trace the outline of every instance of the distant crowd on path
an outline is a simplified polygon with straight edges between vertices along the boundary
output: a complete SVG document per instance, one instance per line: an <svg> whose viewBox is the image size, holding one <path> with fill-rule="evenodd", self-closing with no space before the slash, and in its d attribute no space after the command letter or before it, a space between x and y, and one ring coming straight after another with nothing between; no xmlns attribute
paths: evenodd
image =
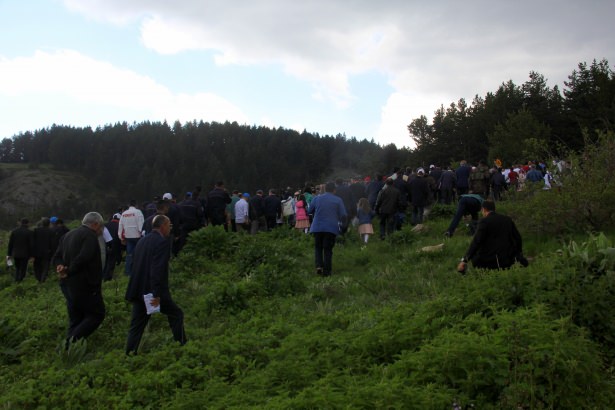
<svg viewBox="0 0 615 410"><path fill-rule="evenodd" d="M427 208L435 203L448 204L457 203L463 206L461 214L456 216L447 231L447 236L451 236L463 215L472 215L475 222L478 218L481 203L475 203L476 195L484 199L502 200L502 194L507 191L513 193L524 189L529 183L548 190L559 184L556 177L566 171L568 166L564 161L553 161L554 174L548 169L544 160L504 168L498 163L489 168L484 160L473 166L462 160L456 169L431 165L427 168L395 168L389 175L377 174L373 177L335 180L335 195L342 199L347 215L344 221L339 221L339 233L344 234L352 224L356 226L364 245L374 233L372 219L378 216L381 239L401 228L409 215L411 225L422 224ZM110 281L116 267L125 259L125 273L130 274L133 251L139 239L151 231L153 218L157 215L167 215L171 222L172 255L177 255L185 245L190 233L206 226L222 226L228 231L255 234L288 225L308 234L314 217L309 214L309 207L314 197L325 193L325 185L308 183L302 188L269 189L266 194L262 189L252 194L235 190L229 193L220 180L204 195L200 187L184 194L182 198L169 192L140 205L133 199L127 208L119 208L105 224L100 244L102 252L103 278ZM62 236L68 231L60 217L43 217L32 231L27 219L20 220L20 226L11 232L7 252L7 263L13 265L15 280L19 282L25 278L29 260L33 259L34 277L41 282L47 279L51 259Z"/></svg>
<svg viewBox="0 0 615 410"><path fill-rule="evenodd" d="M101 289L102 281L112 279L114 267L120 264L125 250L125 274L130 277L126 297L133 305L131 324L127 342L127 354L135 354L150 315L149 308L156 308L168 317L175 341L186 343L182 311L172 300L168 287L168 263L172 255L177 255L185 245L191 233L205 226L223 226L225 230L253 235L285 225L314 235L314 258L317 275L332 275L333 249L338 236L346 234L351 224L356 226L364 247L373 233L372 218L380 217L380 239L384 238L403 226L409 208L412 225L423 224L426 208L436 202L446 204L457 201L457 212L445 235L451 236L463 215L470 214L474 220L482 209L484 218L458 270L465 273L465 262L471 259L476 266L492 269L506 268L518 260L527 267L527 262L522 254L521 238L511 219L495 213L495 201L500 201L504 190L518 191L528 184L539 184L544 189L550 189L554 180L542 161L504 170L498 167L489 169L483 160L474 168L462 160L456 170L431 165L428 169L395 169L390 175L346 181L341 179L318 186L309 183L302 189L269 190L267 195L260 189L253 194L236 190L229 194L222 181L217 182L211 191L202 196L200 187L186 193L179 203L175 195L166 193L139 207L134 199L126 209L119 209L106 223L97 211L86 214L80 227L69 231L58 217L42 218L33 231L29 229L29 220L21 219L19 227L10 232L7 254L7 265L14 265L14 277L18 283L25 278L29 259L34 258L34 276L40 283L46 280L51 262L55 268L66 303L69 319L66 347L94 332L105 318L105 308ZM559 171L563 172L566 164L559 162ZM150 300L140 300L149 294Z"/></svg>

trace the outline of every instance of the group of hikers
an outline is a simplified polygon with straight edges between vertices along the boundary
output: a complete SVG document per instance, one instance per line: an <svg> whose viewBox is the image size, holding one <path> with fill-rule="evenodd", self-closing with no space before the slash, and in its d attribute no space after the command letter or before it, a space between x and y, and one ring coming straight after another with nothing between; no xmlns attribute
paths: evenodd
<svg viewBox="0 0 615 410"><path fill-rule="evenodd" d="M523 255L521 236L511 218L495 213L495 202L501 200L503 191L522 189L523 184L542 182L546 185L549 173L544 166L531 163L524 167L512 167L505 171L496 167L489 169L483 161L473 168L463 160L455 170L432 165L427 169L396 168L391 174L345 181L341 179L321 185L307 183L303 189L268 190L267 195L260 189L253 194L236 190L229 193L221 180L204 196L199 187L185 193L181 202L173 193L166 193L139 207L133 199L125 209L118 209L106 223L98 212L86 213L80 227L69 231L58 217L42 218L34 230L29 229L29 220L22 219L19 227L10 233L6 263L14 266L16 282L25 279L29 258L34 258L34 277L41 282L46 281L51 264L58 275L69 313L67 345L92 333L104 319L105 312L101 289L102 280L112 280L114 268L124 260L124 273L130 277L125 298L133 303L132 319L127 344L127 354L136 352L152 309L167 315L175 340L183 344L186 340L183 325L183 312L172 300L168 287L168 266L170 258L180 252L192 232L208 225L221 226L228 231L252 234L288 226L314 236L316 274L327 277L332 274L333 248L338 237L347 233L351 225L356 226L364 247L373 233L372 219L378 215L381 240L401 228L409 213L412 225L423 224L425 208L436 202L447 204L457 202L457 211L445 235L451 237L464 215L471 215L474 235L471 245L458 266L458 271L465 274L467 261L480 268L495 269L508 268L517 261L526 267L528 263ZM484 217L478 222L479 211Z"/></svg>

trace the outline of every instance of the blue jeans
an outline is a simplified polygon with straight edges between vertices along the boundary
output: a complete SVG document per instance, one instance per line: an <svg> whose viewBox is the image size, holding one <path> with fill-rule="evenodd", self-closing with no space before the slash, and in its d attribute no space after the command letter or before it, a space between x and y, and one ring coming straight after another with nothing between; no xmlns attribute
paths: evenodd
<svg viewBox="0 0 615 410"><path fill-rule="evenodd" d="M127 238L125 239L126 243L126 247L125 270L125 275L130 276L132 272L132 260L135 247L140 238Z"/></svg>

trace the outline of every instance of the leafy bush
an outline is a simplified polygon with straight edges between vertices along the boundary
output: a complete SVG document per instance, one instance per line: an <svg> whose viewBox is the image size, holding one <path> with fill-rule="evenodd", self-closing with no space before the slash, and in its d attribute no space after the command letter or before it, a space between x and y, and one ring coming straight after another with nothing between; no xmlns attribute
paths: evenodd
<svg viewBox="0 0 615 410"><path fill-rule="evenodd" d="M529 233L562 235L577 232L612 230L615 226L615 214L612 209L615 199L615 138L615 132L602 133L596 142L587 141L584 151L580 154L570 153L568 158L572 167L556 176L558 182L552 190L538 192L518 199L524 203L516 208L515 216L523 231Z"/></svg>
<svg viewBox="0 0 615 410"><path fill-rule="evenodd" d="M207 227L191 232L189 236L186 244L182 252L190 257L203 256L209 260L224 259L234 254L238 246L239 240L238 235L227 233L222 226L207 226Z"/></svg>
<svg viewBox="0 0 615 410"><path fill-rule="evenodd" d="M18 328L10 322L8 318L0 318L0 363L3 364L15 363L20 360L20 356L24 353L26 341L24 341L25 336L25 332Z"/></svg>
<svg viewBox="0 0 615 410"><path fill-rule="evenodd" d="M545 301L551 304L561 315L569 315L578 325L586 327L590 330L593 338L611 347L615 347L615 307L612 302L615 298L615 249L610 241L603 233L596 235L591 235L588 241L578 244L573 240L561 250L562 256L560 261L556 286L557 292L545 293Z"/></svg>
<svg viewBox="0 0 615 410"><path fill-rule="evenodd" d="M456 206L453 204L449 205L436 203L431 208L428 213L428 217L430 220L435 219L441 218L450 219L453 217L456 212Z"/></svg>
<svg viewBox="0 0 615 410"><path fill-rule="evenodd" d="M470 315L452 327L444 330L422 346L417 352L409 351L402 353L398 361L391 366L391 377L406 375L410 384L426 386L432 385L457 391L464 404L475 404L479 408L512 408L581 408L605 406L613 397L612 393L606 392L608 384L593 371L601 365L596 346L583 337L583 332L566 320L544 320L550 315L543 307L538 307L527 309L521 309L514 312L500 311L489 317L479 314Z"/></svg>

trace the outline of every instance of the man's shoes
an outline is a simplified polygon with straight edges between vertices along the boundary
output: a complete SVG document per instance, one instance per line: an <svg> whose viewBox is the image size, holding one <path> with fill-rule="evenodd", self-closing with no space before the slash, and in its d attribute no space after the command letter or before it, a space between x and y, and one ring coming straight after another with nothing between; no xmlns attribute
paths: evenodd
<svg viewBox="0 0 615 410"><path fill-rule="evenodd" d="M444 234L444 235L446 238L450 238L452 235L449 231L445 231Z"/></svg>
<svg viewBox="0 0 615 410"><path fill-rule="evenodd" d="M317 267L316 270L316 274L320 276L324 276L324 272L322 267Z"/></svg>

